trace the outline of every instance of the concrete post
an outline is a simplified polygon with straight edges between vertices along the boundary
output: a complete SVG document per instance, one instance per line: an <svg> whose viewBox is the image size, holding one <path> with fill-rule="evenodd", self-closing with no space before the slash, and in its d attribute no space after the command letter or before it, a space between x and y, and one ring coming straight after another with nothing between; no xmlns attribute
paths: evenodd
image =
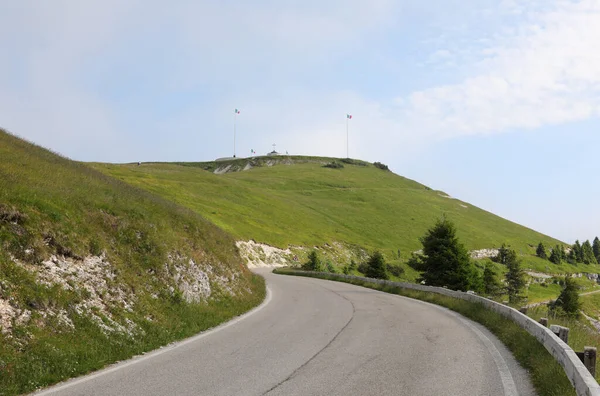
<svg viewBox="0 0 600 396"><path fill-rule="evenodd" d="M546 318L540 318L539 323L545 327L548 327L548 319Z"/></svg>
<svg viewBox="0 0 600 396"><path fill-rule="evenodd" d="M551 324L550 329L556 335L566 344L568 344L568 340L569 328L557 325L552 325Z"/></svg>
<svg viewBox="0 0 600 396"><path fill-rule="evenodd" d="M590 373L594 376L596 375L596 355L597 351L595 347L586 347L588 346L584 347L584 360L583 362L586 367Z"/></svg>

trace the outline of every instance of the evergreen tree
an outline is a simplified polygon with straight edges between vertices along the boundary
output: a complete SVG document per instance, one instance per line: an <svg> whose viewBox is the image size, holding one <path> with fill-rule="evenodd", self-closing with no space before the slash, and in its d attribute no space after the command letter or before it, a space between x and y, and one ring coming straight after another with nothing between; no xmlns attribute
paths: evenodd
<svg viewBox="0 0 600 396"><path fill-rule="evenodd" d="M596 237L593 242L593 248L594 256L595 256L598 263L600 263L600 239L597 237Z"/></svg>
<svg viewBox="0 0 600 396"><path fill-rule="evenodd" d="M501 292L501 285L495 272L492 268L492 265L489 264L485 266L483 277L483 282L484 292L486 296L491 296L493 297L499 295Z"/></svg>
<svg viewBox="0 0 600 396"><path fill-rule="evenodd" d="M567 260L567 253L563 245L561 245L563 244L559 245L559 250L561 257L562 260L565 261Z"/></svg>
<svg viewBox="0 0 600 396"><path fill-rule="evenodd" d="M579 299L578 287L574 280L570 277L566 277L564 283L564 287L561 293L556 301L552 303L550 307L553 312L557 308L561 308L564 313L568 316L576 318L579 316L580 311L581 307L581 303Z"/></svg>
<svg viewBox="0 0 600 396"><path fill-rule="evenodd" d="M579 241L577 239L575 243L572 247L572 249L574 253L575 261L578 263L582 263L583 261L583 249Z"/></svg>
<svg viewBox="0 0 600 396"><path fill-rule="evenodd" d="M509 247L506 246L506 244L501 244L503 245L499 248L498 253L493 259L493 261L494 261L501 264L506 265L510 251Z"/></svg>
<svg viewBox="0 0 600 396"><path fill-rule="evenodd" d="M467 291L470 287L472 282L472 272L469 254L464 245L460 243L456 234L456 228L452 222L443 216L420 240L423 246L423 254L419 260L419 264L424 271L421 278L427 285L436 286L446 286L451 289Z"/></svg>
<svg viewBox="0 0 600 396"><path fill-rule="evenodd" d="M583 263L588 264L598 264L598 262L594 254L593 248L589 240L586 240L582 245L583 259Z"/></svg>
<svg viewBox="0 0 600 396"><path fill-rule="evenodd" d="M561 264L562 260L561 247L560 249L559 245L556 245L552 250L550 255L549 258L550 261L555 264Z"/></svg>
<svg viewBox="0 0 600 396"><path fill-rule="evenodd" d="M514 250L510 250L507 256L507 260L506 264L508 271L505 276L507 293L509 297L509 303L514 305L519 303L524 299L523 292L526 284L523 270L521 269L520 262L515 251Z"/></svg>
<svg viewBox="0 0 600 396"><path fill-rule="evenodd" d="M384 258L381 252L375 251L368 260L365 275L366 277L378 279L389 279L389 276L387 272Z"/></svg>
<svg viewBox="0 0 600 396"><path fill-rule="evenodd" d="M317 254L316 250L312 250L309 254L308 257L308 261L302 265L302 268L306 270L312 271L316 271L318 272L323 270L322 266L321 261Z"/></svg>
<svg viewBox="0 0 600 396"><path fill-rule="evenodd" d="M541 242L540 241L536 250L536 255L541 258L543 259L547 259L547 255L545 247L543 243Z"/></svg>

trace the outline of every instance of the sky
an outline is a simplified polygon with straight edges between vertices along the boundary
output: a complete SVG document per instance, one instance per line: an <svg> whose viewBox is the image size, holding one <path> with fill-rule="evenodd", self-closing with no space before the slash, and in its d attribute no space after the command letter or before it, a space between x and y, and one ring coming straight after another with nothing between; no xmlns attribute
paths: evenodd
<svg viewBox="0 0 600 396"><path fill-rule="evenodd" d="M251 149L262 155L274 149L291 154L346 157L346 113L354 116L348 123L349 157L382 162L398 173L511 220L570 243L600 236L598 147L600 143L600 2L589 0L277 0L231 1L179 0L169 3L153 0L18 0L0 0L0 127L75 160L110 162L160 161L205 161L233 155L234 116L236 121L236 156L251 156Z"/></svg>

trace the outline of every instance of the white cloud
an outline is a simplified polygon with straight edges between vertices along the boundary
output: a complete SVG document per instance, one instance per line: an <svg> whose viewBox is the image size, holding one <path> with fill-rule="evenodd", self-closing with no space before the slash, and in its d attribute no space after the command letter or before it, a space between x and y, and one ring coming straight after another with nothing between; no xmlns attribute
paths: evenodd
<svg viewBox="0 0 600 396"><path fill-rule="evenodd" d="M597 115L600 104L600 55L594 49L600 40L600 3L588 0L577 2L559 2L555 9L531 14L527 24L516 30L514 34L497 39L495 45L485 49L486 58L471 67L479 73L457 84L446 85L412 93L409 97L409 105L405 107L406 116L415 127L426 123L429 128L428 133L439 138L447 138L456 136L493 133L520 128L532 129L544 126L586 119Z"/></svg>

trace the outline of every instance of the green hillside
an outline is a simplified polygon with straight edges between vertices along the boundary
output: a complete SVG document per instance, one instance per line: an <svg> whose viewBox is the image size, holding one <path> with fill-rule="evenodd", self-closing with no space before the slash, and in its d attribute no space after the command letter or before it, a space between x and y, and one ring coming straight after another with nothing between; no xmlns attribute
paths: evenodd
<svg viewBox="0 0 600 396"><path fill-rule="evenodd" d="M262 280L248 271L238 253L232 237L193 211L107 176L83 164L70 161L0 130L0 395L23 393L140 353L196 333L241 313L258 304L265 295Z"/></svg>
<svg viewBox="0 0 600 396"><path fill-rule="evenodd" d="M105 173L152 192L192 209L241 240L252 239L282 248L292 245L305 246L322 246L336 242L361 247L367 250L382 249L388 258L397 259L397 251L401 250L401 260L406 260L412 252L420 249L419 238L443 213L456 223L460 238L470 250L499 247L503 243L509 244L526 259L526 266L542 271L563 272L580 271L584 269L568 265L557 267L549 262L533 257L537 245L541 240L549 247L561 242L502 218L413 181L361 161L354 161L340 169L323 167L333 159L308 157L264 157L256 159L223 162L166 164L160 163L122 165L94 164L96 168ZM228 172L215 175L214 170Z"/></svg>

